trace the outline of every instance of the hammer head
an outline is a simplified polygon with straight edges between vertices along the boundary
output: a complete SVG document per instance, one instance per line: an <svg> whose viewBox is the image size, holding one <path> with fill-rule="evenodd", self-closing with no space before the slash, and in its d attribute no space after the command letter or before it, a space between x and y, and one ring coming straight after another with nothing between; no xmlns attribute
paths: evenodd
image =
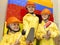
<svg viewBox="0 0 60 45"><path fill-rule="evenodd" d="M27 41L32 42L34 39L34 30L33 26L30 30L30 31L27 37Z"/></svg>

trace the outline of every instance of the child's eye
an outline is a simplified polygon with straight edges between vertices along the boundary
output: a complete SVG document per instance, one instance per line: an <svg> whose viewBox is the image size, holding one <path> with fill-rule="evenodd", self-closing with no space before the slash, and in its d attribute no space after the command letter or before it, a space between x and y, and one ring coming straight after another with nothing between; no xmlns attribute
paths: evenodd
<svg viewBox="0 0 60 45"><path fill-rule="evenodd" d="M12 24L15 25L17 24Z"/></svg>
<svg viewBox="0 0 60 45"><path fill-rule="evenodd" d="M18 24L13 24L16 25L20 25Z"/></svg>

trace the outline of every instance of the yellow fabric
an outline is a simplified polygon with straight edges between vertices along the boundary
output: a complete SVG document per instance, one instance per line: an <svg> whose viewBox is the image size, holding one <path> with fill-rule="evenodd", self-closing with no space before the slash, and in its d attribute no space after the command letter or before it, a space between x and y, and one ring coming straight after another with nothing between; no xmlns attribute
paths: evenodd
<svg viewBox="0 0 60 45"><path fill-rule="evenodd" d="M52 0L27 0L30 1L41 5L51 8L53 8L53 2L50 1Z"/></svg>
<svg viewBox="0 0 60 45"><path fill-rule="evenodd" d="M7 34L8 29L7 28L6 26L7 22L5 22L4 27L4 32L3 33L4 35Z"/></svg>
<svg viewBox="0 0 60 45"><path fill-rule="evenodd" d="M26 32L25 38L26 36L26 39L28 35L31 28L33 27L35 29L35 33L38 27L39 19L34 13L33 15L28 13L29 14L26 14L23 18L23 28ZM35 41L34 39L33 44L36 45L36 40Z"/></svg>
<svg viewBox="0 0 60 45"><path fill-rule="evenodd" d="M21 32L23 28L23 23L19 23L20 29Z"/></svg>
<svg viewBox="0 0 60 45"><path fill-rule="evenodd" d="M4 36L1 42L0 41L0 45L7 45L14 44L14 43L18 38L21 34L22 33L18 32L14 34L10 33ZM21 45L26 45L25 38L25 36L21 36L20 40L19 38L20 44Z"/></svg>
<svg viewBox="0 0 60 45"><path fill-rule="evenodd" d="M55 45L55 44L52 38L48 39L50 40L43 39L41 40L39 45Z"/></svg>
<svg viewBox="0 0 60 45"><path fill-rule="evenodd" d="M35 29L35 33L38 27L39 19L34 13L33 15L29 13L27 14L23 17L23 29L26 30L26 38L29 32L32 27Z"/></svg>
<svg viewBox="0 0 60 45"><path fill-rule="evenodd" d="M6 27L6 23L5 21L4 28L4 32L3 33L4 35L7 34L8 28ZM22 23L19 23L20 29L20 31L22 31L23 25Z"/></svg>
<svg viewBox="0 0 60 45"><path fill-rule="evenodd" d="M55 23L54 22L50 23L52 24L48 26L48 27L44 29L45 22L43 20L41 24L39 24L38 29L36 32L36 37L39 37L41 39L40 44L41 45L54 45L54 43L53 38L54 38L59 35L59 31ZM44 36L49 29L51 33L50 39L48 40L44 39L43 36L43 34Z"/></svg>

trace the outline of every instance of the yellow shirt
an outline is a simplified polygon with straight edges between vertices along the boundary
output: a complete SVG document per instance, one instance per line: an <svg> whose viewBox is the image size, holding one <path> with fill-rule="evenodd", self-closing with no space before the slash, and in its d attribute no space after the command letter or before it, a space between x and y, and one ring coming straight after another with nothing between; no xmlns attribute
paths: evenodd
<svg viewBox="0 0 60 45"><path fill-rule="evenodd" d="M11 33L4 35L3 39L1 40L0 45L7 45L14 44L16 40L17 40L20 35L21 37L20 36L19 42L20 40L20 45L26 45L25 38L25 36L21 36L21 32L20 34L20 32L18 32L14 34Z"/></svg>
<svg viewBox="0 0 60 45"><path fill-rule="evenodd" d="M51 32L50 38L51 37L52 38L56 37L59 33L59 31L55 23L54 22L50 22L52 23L46 28L44 28L45 23L46 24L43 20L41 24L39 24L38 29L36 32L36 37L40 37L40 39L44 39L42 38L44 34L45 35L48 30Z"/></svg>
<svg viewBox="0 0 60 45"><path fill-rule="evenodd" d="M26 38L29 32L32 27L35 29L35 33L36 31L38 26L39 20L39 19L34 13L33 15L29 13L27 14L23 17L23 29L26 30Z"/></svg>

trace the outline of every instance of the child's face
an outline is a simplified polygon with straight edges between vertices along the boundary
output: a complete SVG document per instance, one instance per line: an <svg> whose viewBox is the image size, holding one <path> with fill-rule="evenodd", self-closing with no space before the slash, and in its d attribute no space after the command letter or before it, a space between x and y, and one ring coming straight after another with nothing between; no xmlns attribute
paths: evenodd
<svg viewBox="0 0 60 45"><path fill-rule="evenodd" d="M49 15L47 14L43 14L42 17L43 20L45 20L49 18Z"/></svg>
<svg viewBox="0 0 60 45"><path fill-rule="evenodd" d="M9 23L10 28L14 31L18 31L19 29L19 23L11 23L10 25Z"/></svg>
<svg viewBox="0 0 60 45"><path fill-rule="evenodd" d="M33 13L35 11L35 7L31 5L27 6L27 8L29 13Z"/></svg>

